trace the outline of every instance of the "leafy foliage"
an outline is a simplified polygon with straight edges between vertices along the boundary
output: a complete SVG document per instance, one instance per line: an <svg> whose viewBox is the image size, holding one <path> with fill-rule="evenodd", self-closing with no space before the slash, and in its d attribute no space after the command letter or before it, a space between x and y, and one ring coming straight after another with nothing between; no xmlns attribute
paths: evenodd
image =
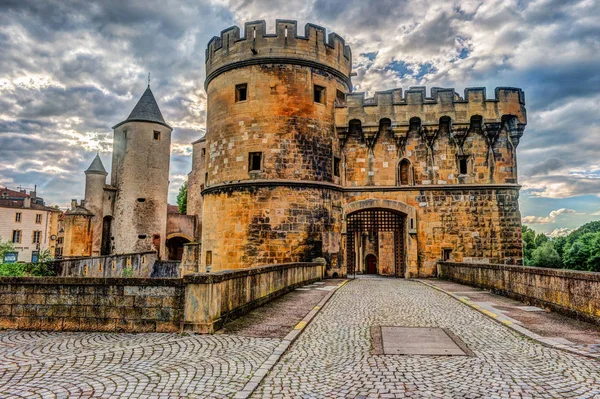
<svg viewBox="0 0 600 399"><path fill-rule="evenodd" d="M56 274L52 266L52 261L49 249L47 249L39 253L38 262L34 263L0 263L0 276L52 276ZM0 242L0 254L2 261L4 258L4 253L14 250L12 243L4 243Z"/></svg>
<svg viewBox="0 0 600 399"><path fill-rule="evenodd" d="M559 268L563 266L562 260L561 258L555 249L553 244L550 240L543 243L532 252L531 259L531 265L540 267Z"/></svg>
<svg viewBox="0 0 600 399"><path fill-rule="evenodd" d="M182 185L177 196L177 198L178 210L180 214L186 214L187 212L187 201L188 185L188 181L186 180Z"/></svg>
<svg viewBox="0 0 600 399"><path fill-rule="evenodd" d="M600 272L600 221L593 221L585 224L568 235L564 237L560 237L551 239L542 234L537 234L530 228L526 226L522 226L522 235L524 251L524 264L533 266L557 268L564 268L578 270Z"/></svg>

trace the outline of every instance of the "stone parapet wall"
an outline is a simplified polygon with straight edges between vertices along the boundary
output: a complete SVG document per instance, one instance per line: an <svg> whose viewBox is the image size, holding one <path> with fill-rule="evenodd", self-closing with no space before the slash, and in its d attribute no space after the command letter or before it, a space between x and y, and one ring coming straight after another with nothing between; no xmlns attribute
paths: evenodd
<svg viewBox="0 0 600 399"><path fill-rule="evenodd" d="M178 332L183 319L184 299L184 286L181 279L88 278L34 277L1 277L0 282L0 329L16 329L52 331L94 331L117 332Z"/></svg>
<svg viewBox="0 0 600 399"><path fill-rule="evenodd" d="M147 252L93 257L85 257L57 260L53 262L53 267L58 276L65 277L133 277L146 278L150 277L153 270L153 266L158 257L155 251Z"/></svg>
<svg viewBox="0 0 600 399"><path fill-rule="evenodd" d="M438 267L438 273L440 278L492 290L497 293L518 299L563 313L600 324L600 273L533 267L486 264L477 264L446 262L439 262Z"/></svg>
<svg viewBox="0 0 600 399"><path fill-rule="evenodd" d="M212 333L220 328L226 320L232 319L257 307L304 284L322 279L325 271L325 263L290 263L288 264L272 265L212 273L194 274L185 276L183 280L186 286L185 325L185 330L203 333Z"/></svg>
<svg viewBox="0 0 600 399"><path fill-rule="evenodd" d="M0 277L0 329L12 329L54 331L148 332L181 332L184 322L188 330L203 333L213 333L224 323L304 284L322 279L325 271L325 263L289 263L214 273L193 274L180 278L89 278L67 277Z"/></svg>

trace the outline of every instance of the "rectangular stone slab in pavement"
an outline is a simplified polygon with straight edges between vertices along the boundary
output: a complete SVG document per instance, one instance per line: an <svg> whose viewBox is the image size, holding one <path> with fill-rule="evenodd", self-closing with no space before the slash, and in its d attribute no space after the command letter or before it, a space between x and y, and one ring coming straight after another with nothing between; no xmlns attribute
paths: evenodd
<svg viewBox="0 0 600 399"><path fill-rule="evenodd" d="M466 356L459 346L449 337L443 329L439 328L397 327L385 327L381 327L384 354L389 355L443 355Z"/></svg>

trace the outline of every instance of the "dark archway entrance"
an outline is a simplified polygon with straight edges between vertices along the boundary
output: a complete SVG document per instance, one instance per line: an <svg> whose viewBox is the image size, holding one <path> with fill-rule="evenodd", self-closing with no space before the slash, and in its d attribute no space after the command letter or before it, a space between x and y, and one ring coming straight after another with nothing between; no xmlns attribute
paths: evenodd
<svg viewBox="0 0 600 399"><path fill-rule="evenodd" d="M392 210L375 208L360 210L347 215L347 246L346 250L348 274L361 273L376 273L389 276L404 277L405 273L405 228L406 214Z"/></svg>
<svg viewBox="0 0 600 399"><path fill-rule="evenodd" d="M377 259L375 255L371 254L370 254L365 257L366 268L366 273L369 274L377 274Z"/></svg>
<svg viewBox="0 0 600 399"><path fill-rule="evenodd" d="M168 239L167 238L166 245L168 252L168 260L182 260L183 254L183 245L190 242L190 240L184 237L176 236Z"/></svg>
<svg viewBox="0 0 600 399"><path fill-rule="evenodd" d="M105 216L103 219L102 231L101 246L101 255L111 255L111 230L112 216Z"/></svg>

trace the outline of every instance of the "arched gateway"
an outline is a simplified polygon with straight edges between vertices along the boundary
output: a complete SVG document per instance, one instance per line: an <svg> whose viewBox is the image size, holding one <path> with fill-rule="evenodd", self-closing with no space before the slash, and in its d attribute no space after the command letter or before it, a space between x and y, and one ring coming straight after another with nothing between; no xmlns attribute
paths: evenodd
<svg viewBox="0 0 600 399"><path fill-rule="evenodd" d="M404 277L406 273L407 234L409 229L413 229L415 225L415 209L399 201L376 199L357 201L347 205L344 210L346 238L346 260L347 274L364 273L374 273L391 276ZM376 267L374 271L372 263L374 258L376 261Z"/></svg>

